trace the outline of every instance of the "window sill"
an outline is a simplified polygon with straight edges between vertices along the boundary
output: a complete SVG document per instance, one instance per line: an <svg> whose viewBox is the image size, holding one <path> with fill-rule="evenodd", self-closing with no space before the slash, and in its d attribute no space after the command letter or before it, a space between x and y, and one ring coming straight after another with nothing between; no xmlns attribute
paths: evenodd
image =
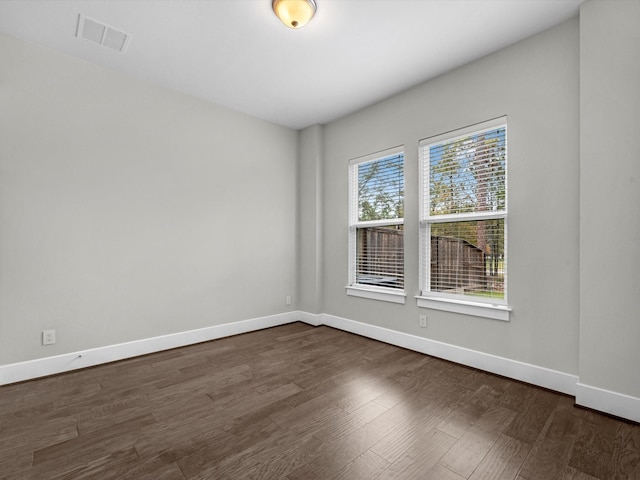
<svg viewBox="0 0 640 480"><path fill-rule="evenodd" d="M418 307L457 313L505 321L509 321L509 317L511 309L508 305L493 304L446 298L432 297L416 296Z"/></svg>
<svg viewBox="0 0 640 480"><path fill-rule="evenodd" d="M368 287L357 285L345 286L347 295L376 300L402 304L405 304L406 295L404 290L400 290L381 287Z"/></svg>

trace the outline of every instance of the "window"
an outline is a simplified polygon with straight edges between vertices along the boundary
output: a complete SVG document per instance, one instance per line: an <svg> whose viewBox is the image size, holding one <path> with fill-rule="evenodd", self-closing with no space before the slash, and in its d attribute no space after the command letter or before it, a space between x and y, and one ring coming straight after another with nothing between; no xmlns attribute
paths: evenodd
<svg viewBox="0 0 640 480"><path fill-rule="evenodd" d="M404 152L400 147L350 161L349 166L350 199L349 216L350 220L349 239L349 284L347 294L400 303L404 303Z"/></svg>
<svg viewBox="0 0 640 480"><path fill-rule="evenodd" d="M420 306L508 320L506 289L507 265L506 230L507 210L507 136L506 117L425 140L420 142L420 193L421 295L417 298Z"/></svg>

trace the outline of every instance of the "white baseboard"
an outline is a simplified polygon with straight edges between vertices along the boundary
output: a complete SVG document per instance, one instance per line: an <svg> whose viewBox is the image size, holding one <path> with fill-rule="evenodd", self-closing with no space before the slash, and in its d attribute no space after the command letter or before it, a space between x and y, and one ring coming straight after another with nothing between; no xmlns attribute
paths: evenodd
<svg viewBox="0 0 640 480"><path fill-rule="evenodd" d="M323 321L324 314L314 314L306 312L299 311L295 312L298 316L297 318L298 320L313 326L319 326L325 324Z"/></svg>
<svg viewBox="0 0 640 480"><path fill-rule="evenodd" d="M640 399L619 393L580 383L577 376L429 339L327 314L314 314L298 311L280 314L256 318L124 343L6 365L0 365L0 385L4 385L88 367L234 335L286 324L301 321L313 326L325 325L387 343L546 388L576 397L576 404L640 423Z"/></svg>
<svg viewBox="0 0 640 480"><path fill-rule="evenodd" d="M322 323L326 325L398 346L447 360L539 386L574 396L576 391L577 376L477 351L400 332L331 315L322 314Z"/></svg>
<svg viewBox="0 0 640 480"><path fill-rule="evenodd" d="M630 396L616 392L588 385L579 382L577 383L576 400L576 404L640 423L640 398Z"/></svg>
<svg viewBox="0 0 640 480"><path fill-rule="evenodd" d="M8 384L93 366L202 342L294 322L300 320L301 312L288 312L281 314L256 318L161 336L54 356L17 363L0 366L0 385Z"/></svg>

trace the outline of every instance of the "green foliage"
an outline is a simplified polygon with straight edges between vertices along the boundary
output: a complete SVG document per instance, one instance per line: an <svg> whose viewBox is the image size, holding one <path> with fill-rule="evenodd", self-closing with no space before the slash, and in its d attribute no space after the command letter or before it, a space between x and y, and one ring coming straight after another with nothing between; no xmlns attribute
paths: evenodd
<svg viewBox="0 0 640 480"><path fill-rule="evenodd" d="M404 218L404 164L402 155L393 156L362 165L358 170L358 196L359 220L363 221L387 219Z"/></svg>
<svg viewBox="0 0 640 480"><path fill-rule="evenodd" d="M429 212L431 216L460 214L480 212L498 212L506 210L506 150L505 129L495 129L429 146ZM494 286L501 283L500 273L503 269L505 247L504 242L504 219L493 219L489 220L445 222L431 224L431 236L448 237L463 240L483 251L485 262L485 270L488 277L493 278Z"/></svg>
<svg viewBox="0 0 640 480"><path fill-rule="evenodd" d="M493 131L431 146L429 171L430 189L430 214L435 215L504 210L506 197L506 151L505 142Z"/></svg>

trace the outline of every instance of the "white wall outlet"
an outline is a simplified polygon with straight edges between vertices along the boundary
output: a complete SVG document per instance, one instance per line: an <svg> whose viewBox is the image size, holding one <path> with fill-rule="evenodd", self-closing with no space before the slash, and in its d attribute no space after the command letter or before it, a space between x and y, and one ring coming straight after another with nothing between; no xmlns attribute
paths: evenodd
<svg viewBox="0 0 640 480"><path fill-rule="evenodd" d="M427 327L427 317L425 314L421 314L420 316L419 314L419 326L425 328Z"/></svg>
<svg viewBox="0 0 640 480"><path fill-rule="evenodd" d="M285 304L287 305L291 305L291 296L287 295L285 298Z"/></svg>
<svg viewBox="0 0 640 480"><path fill-rule="evenodd" d="M54 330L43 330L42 333L42 345L51 345L56 343L56 331Z"/></svg>

